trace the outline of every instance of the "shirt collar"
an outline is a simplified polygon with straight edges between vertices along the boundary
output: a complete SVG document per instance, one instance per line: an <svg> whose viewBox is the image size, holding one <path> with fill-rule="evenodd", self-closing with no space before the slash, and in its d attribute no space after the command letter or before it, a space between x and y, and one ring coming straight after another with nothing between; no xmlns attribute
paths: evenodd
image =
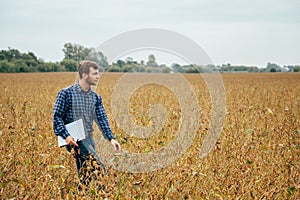
<svg viewBox="0 0 300 200"><path fill-rule="evenodd" d="M85 91L80 87L79 82L76 82L75 85L75 89L78 93L82 93L89 94L91 93L91 89L90 87L88 91Z"/></svg>

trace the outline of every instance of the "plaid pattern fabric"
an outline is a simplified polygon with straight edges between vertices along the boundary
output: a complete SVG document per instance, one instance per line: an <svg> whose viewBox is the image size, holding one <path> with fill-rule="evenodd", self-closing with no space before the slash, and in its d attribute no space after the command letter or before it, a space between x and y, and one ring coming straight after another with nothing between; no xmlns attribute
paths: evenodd
<svg viewBox="0 0 300 200"><path fill-rule="evenodd" d="M83 91L78 82L75 84L63 89L58 93L54 107L52 116L53 120L53 127L55 135L61 136L65 139L69 134L64 125L74 121L78 119L82 118L84 123L86 137L91 136L94 130L93 127L93 121L95 121L106 139L110 140L114 138L107 117L105 110L103 106L101 97L96 93L90 89L87 92Z"/></svg>

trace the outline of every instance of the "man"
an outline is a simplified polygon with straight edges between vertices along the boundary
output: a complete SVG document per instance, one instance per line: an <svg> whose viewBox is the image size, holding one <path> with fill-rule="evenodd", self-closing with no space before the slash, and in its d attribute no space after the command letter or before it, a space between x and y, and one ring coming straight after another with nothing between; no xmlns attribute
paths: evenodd
<svg viewBox="0 0 300 200"><path fill-rule="evenodd" d="M73 148L75 151L76 164L79 175L89 154L95 155L106 171L106 169L96 151L95 143L93 137L93 121L95 121L105 137L117 151L121 150L120 144L116 141L114 136L112 133L104 107L102 103L102 98L95 92L91 88L92 85L96 85L100 78L98 70L98 66L95 62L87 61L83 61L79 63L78 71L80 80L73 85L63 89L58 93L53 112L53 128L56 135L64 138L67 144L66 148L70 153ZM82 119L84 126L86 139L77 142L68 132L65 125L79 119Z"/></svg>

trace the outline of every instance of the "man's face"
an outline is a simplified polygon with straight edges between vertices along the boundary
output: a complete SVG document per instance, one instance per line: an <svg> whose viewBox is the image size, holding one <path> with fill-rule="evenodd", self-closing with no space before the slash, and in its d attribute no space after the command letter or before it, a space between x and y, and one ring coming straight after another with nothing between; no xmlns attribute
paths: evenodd
<svg viewBox="0 0 300 200"><path fill-rule="evenodd" d="M96 70L91 67L90 70L90 71L88 75L84 77L86 81L89 85L97 85L98 82L100 77L99 74L98 70Z"/></svg>

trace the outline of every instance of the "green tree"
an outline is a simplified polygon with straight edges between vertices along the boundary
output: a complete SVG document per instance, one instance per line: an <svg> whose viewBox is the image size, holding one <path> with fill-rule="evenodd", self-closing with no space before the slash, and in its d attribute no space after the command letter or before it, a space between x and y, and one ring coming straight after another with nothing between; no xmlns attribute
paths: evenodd
<svg viewBox="0 0 300 200"><path fill-rule="evenodd" d="M154 67L158 67L158 64L156 63L156 59L154 55L152 54L151 53L148 57L148 62L146 64L147 66Z"/></svg>
<svg viewBox="0 0 300 200"><path fill-rule="evenodd" d="M71 59L76 61L80 61L85 59L91 51L90 49L84 47L84 46L77 44L68 43L64 44L63 53L64 51L64 59Z"/></svg>
<svg viewBox="0 0 300 200"><path fill-rule="evenodd" d="M11 61L14 59L20 59L21 57L21 52L20 54L19 50L15 49L11 49L9 46L8 50L1 50L0 55L1 60L5 60L5 59L10 62Z"/></svg>
<svg viewBox="0 0 300 200"><path fill-rule="evenodd" d="M194 67L188 67L185 69L185 73L198 73L198 70Z"/></svg>
<svg viewBox="0 0 300 200"><path fill-rule="evenodd" d="M108 67L107 71L110 72L121 72L121 68L119 66L115 65L112 65Z"/></svg>
<svg viewBox="0 0 300 200"><path fill-rule="evenodd" d="M170 73L171 71L171 69L170 68L165 66L166 67L162 67L162 73Z"/></svg>
<svg viewBox="0 0 300 200"><path fill-rule="evenodd" d="M11 71L14 66L13 64L6 60L0 60L0 72L7 73L7 72L11 72L10 69Z"/></svg>
<svg viewBox="0 0 300 200"><path fill-rule="evenodd" d="M103 53L99 51L98 51L94 48L90 48L90 53L89 51L88 55L83 59L93 61L97 63L97 64L105 69L109 68L108 67L107 57L105 57Z"/></svg>
<svg viewBox="0 0 300 200"><path fill-rule="evenodd" d="M117 60L117 61L116 65L120 67L121 69L126 63L122 60Z"/></svg>
<svg viewBox="0 0 300 200"><path fill-rule="evenodd" d="M42 61L37 58L32 52L25 53L21 53L19 50L15 49L8 48L8 50L1 50L0 53L0 60L2 61L6 61L10 64L8 66L6 62L2 62L2 72L23 72L38 71L37 69L38 65L42 64ZM9 67L9 69L5 68Z"/></svg>
<svg viewBox="0 0 300 200"><path fill-rule="evenodd" d="M145 67L142 65L138 65L134 67L133 70L135 72L140 72L141 73L146 71Z"/></svg>
<svg viewBox="0 0 300 200"><path fill-rule="evenodd" d="M128 57L125 59L126 63L127 64L132 64L134 62L132 57Z"/></svg>
<svg viewBox="0 0 300 200"><path fill-rule="evenodd" d="M60 64L65 67L63 68L67 71L77 71L78 66L79 62L72 59L65 59L60 62Z"/></svg>
<svg viewBox="0 0 300 200"><path fill-rule="evenodd" d="M171 66L171 67L173 70L174 71L177 73L183 73L184 71L184 70L181 65L177 64L178 63L173 63Z"/></svg>
<svg viewBox="0 0 300 200"><path fill-rule="evenodd" d="M39 65L43 63L40 63L33 59L27 59L29 60L24 60L24 61L28 67L33 68L37 68L38 66Z"/></svg>
<svg viewBox="0 0 300 200"><path fill-rule="evenodd" d="M65 71L65 70L64 66L59 63L47 62L45 63L43 63L38 66L38 71L41 72L52 72Z"/></svg>
<svg viewBox="0 0 300 200"><path fill-rule="evenodd" d="M133 64L125 64L127 65L123 66L122 71L125 72L144 72L146 71L144 66L143 65Z"/></svg>
<svg viewBox="0 0 300 200"><path fill-rule="evenodd" d="M127 64L123 66L122 69L123 72L132 72L134 70L134 66L129 64Z"/></svg>
<svg viewBox="0 0 300 200"><path fill-rule="evenodd" d="M273 70L272 69L273 73L275 68L276 71L281 71L281 67L278 65L277 64L268 62L267 65L266 69L268 70L266 71L271 71L272 68Z"/></svg>
<svg viewBox="0 0 300 200"><path fill-rule="evenodd" d="M15 60L11 62L14 66L14 72L29 72L29 68L28 65L23 61L25 60L22 60L18 59L20 60Z"/></svg>

